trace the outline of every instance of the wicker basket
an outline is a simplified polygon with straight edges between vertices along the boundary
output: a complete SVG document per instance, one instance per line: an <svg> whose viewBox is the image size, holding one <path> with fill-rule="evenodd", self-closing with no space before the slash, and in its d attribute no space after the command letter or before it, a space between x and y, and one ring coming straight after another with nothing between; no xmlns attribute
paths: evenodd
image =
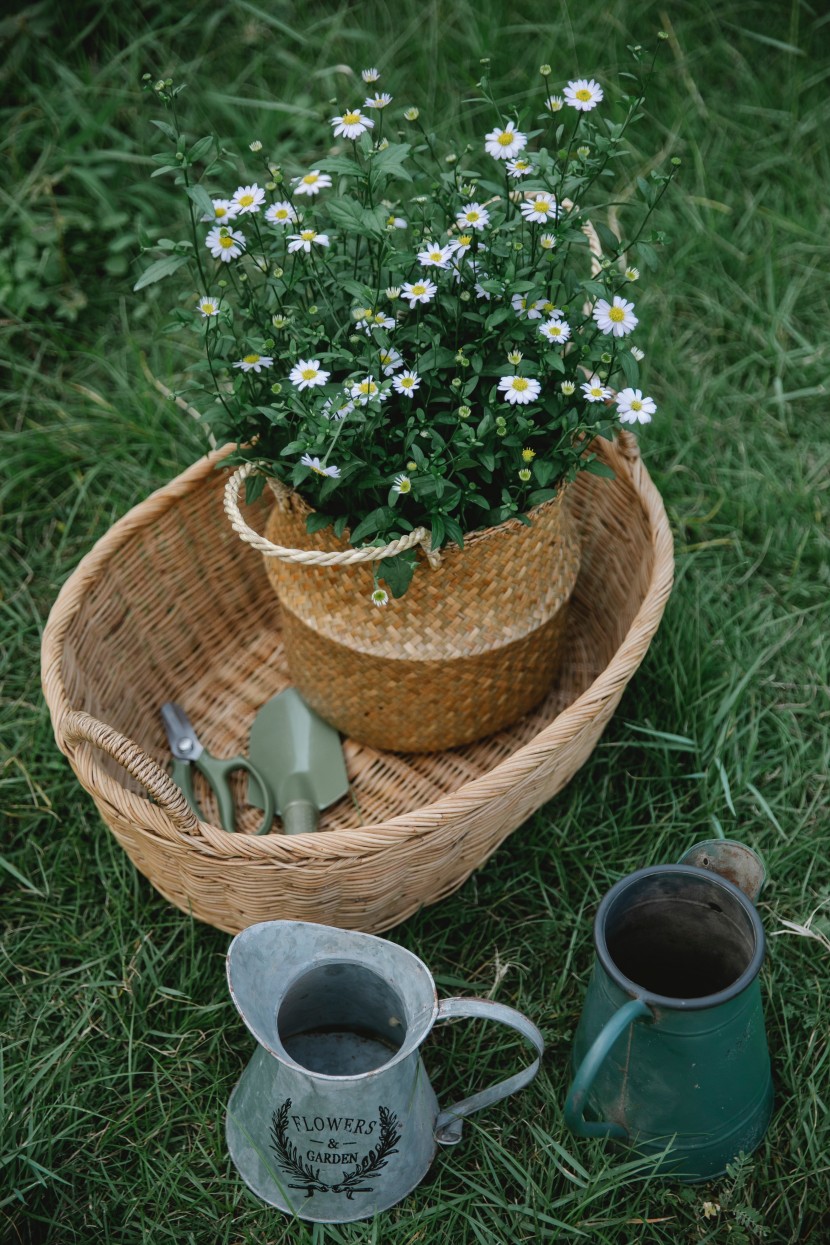
<svg viewBox="0 0 830 1245"><path fill-rule="evenodd" d="M298 494L272 481L275 499L263 538L246 524L234 496L249 469L242 467L229 482L224 503L235 530L265 555L266 572L279 600L284 644L290 679L310 706L347 736L373 747L396 751L440 751L468 743L505 728L536 706L556 679L564 653L568 603L576 581L579 563L578 536L569 514L566 489L530 512L530 526L515 519L466 536L463 550L452 543L435 555L416 548L418 564L406 595L379 610L371 605L372 565L351 560L356 552L328 528L308 536L305 521L311 509ZM333 565L310 565L299 559L323 554L344 560Z"/></svg>
<svg viewBox="0 0 830 1245"><path fill-rule="evenodd" d="M569 636L563 669L544 702L508 730L449 752L403 755L377 751L348 739L343 743L353 793L323 813L316 835L255 835L260 812L243 808L236 835L220 830L212 797L203 792L204 821L197 821L164 768L169 756L158 708L167 698L181 701L209 750L221 756L244 751L251 722L260 704L289 684L272 596L260 555L240 543L221 510L225 472L215 470L221 451L204 459L132 510L101 539L66 582L51 612L43 639L43 684L58 744L131 860L171 902L229 933L265 919L294 918L375 932L386 930L421 907L449 895L538 807L563 788L593 749L658 626L672 582L672 539L662 502L642 464L633 437L625 431L615 445L600 441L595 448L616 473L614 481L582 473L573 486L572 513L580 534L583 561L570 606Z"/></svg>

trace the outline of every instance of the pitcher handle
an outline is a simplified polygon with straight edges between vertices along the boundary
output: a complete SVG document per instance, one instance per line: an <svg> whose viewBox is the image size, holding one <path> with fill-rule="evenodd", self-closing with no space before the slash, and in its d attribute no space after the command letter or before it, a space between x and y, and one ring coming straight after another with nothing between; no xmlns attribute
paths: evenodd
<svg viewBox="0 0 830 1245"><path fill-rule="evenodd" d="M508 1096L527 1086L537 1073L544 1050L544 1040L540 1031L526 1016L509 1006L485 999L457 997L443 1000L439 1003L437 1021L458 1017L473 1017L492 1020L512 1028L530 1041L537 1053L537 1058L520 1072L440 1112L435 1123L434 1136L437 1143L443 1145L457 1144L462 1138L463 1118Z"/></svg>
<svg viewBox="0 0 830 1245"><path fill-rule="evenodd" d="M641 999L632 999L618 1009L606 1023L585 1055L573 1079L565 1104L565 1122L569 1129L577 1135L589 1137L604 1137L624 1140L628 1138L628 1132L622 1125L609 1121L586 1121L583 1114L585 1105L600 1067L616 1041L628 1026L637 1020L652 1015L649 1006Z"/></svg>

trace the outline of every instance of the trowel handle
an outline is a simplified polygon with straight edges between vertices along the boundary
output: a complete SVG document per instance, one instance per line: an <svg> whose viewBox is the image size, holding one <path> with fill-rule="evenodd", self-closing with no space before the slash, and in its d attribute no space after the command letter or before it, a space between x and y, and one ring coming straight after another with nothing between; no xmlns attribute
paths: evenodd
<svg viewBox="0 0 830 1245"><path fill-rule="evenodd" d="M523 1014L503 1004L484 999L459 997L444 1000L439 1003L437 1021L458 1017L473 1017L492 1020L512 1028L530 1041L536 1051L536 1059L519 1073L440 1112L437 1118L434 1131L435 1140L442 1145L456 1144L462 1138L463 1118L512 1094L528 1085L537 1073L544 1050L544 1040L538 1028Z"/></svg>
<svg viewBox="0 0 830 1245"><path fill-rule="evenodd" d="M287 776L280 784L278 790L278 806L283 825L283 832L288 835L311 833L316 830L319 819L319 808L315 802L313 790L307 774L296 772Z"/></svg>
<svg viewBox="0 0 830 1245"><path fill-rule="evenodd" d="M577 1135L591 1137L606 1137L624 1140L628 1138L628 1132L622 1125L609 1121L587 1121L584 1117L584 1109L594 1081L601 1066L616 1041L629 1026L639 1019L652 1016L650 1009L641 999L632 999L618 1009L606 1023L583 1058L570 1087L565 1106L565 1122L569 1129Z"/></svg>

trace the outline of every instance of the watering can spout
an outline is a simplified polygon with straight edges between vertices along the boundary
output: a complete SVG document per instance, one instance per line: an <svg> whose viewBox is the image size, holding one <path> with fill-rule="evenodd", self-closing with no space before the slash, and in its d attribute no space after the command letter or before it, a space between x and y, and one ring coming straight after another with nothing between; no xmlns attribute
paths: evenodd
<svg viewBox="0 0 830 1245"><path fill-rule="evenodd" d="M719 875L739 888L752 903L756 904L766 880L766 870L762 859L754 850L735 840L725 839L704 840L691 847L680 859L679 863L705 869Z"/></svg>

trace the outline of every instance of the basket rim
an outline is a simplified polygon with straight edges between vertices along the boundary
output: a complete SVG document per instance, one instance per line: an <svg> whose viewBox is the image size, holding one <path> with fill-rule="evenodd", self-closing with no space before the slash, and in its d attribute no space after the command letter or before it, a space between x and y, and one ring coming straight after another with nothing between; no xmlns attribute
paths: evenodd
<svg viewBox="0 0 830 1245"><path fill-rule="evenodd" d="M628 473L650 527L653 561L650 581L641 605L611 661L584 692L529 741L488 771L426 806L368 825L297 836L229 834L208 822L198 821L198 835L171 824L163 836L169 848L179 844L213 858L301 866L306 859L321 861L374 856L408 839L414 840L470 816L476 809L506 796L517 783L540 769L546 757L570 743L626 685L640 665L659 624L672 586L674 569L673 540L663 501L642 461L635 436L623 428L615 443L603 441L602 454ZM64 733L65 720L73 714L62 676L63 643L71 622L80 609L87 588L98 580L113 556L131 539L197 488L236 447L228 445L211 452L137 504L100 537L63 584L48 616L41 645L42 685L58 746L73 763L76 749L89 749L90 744L70 744ZM90 778L80 784L97 800L114 807L144 833L159 837L148 826L146 797L137 795L101 772L95 785ZM155 765L136 743L136 755ZM164 815L155 805L153 821Z"/></svg>

